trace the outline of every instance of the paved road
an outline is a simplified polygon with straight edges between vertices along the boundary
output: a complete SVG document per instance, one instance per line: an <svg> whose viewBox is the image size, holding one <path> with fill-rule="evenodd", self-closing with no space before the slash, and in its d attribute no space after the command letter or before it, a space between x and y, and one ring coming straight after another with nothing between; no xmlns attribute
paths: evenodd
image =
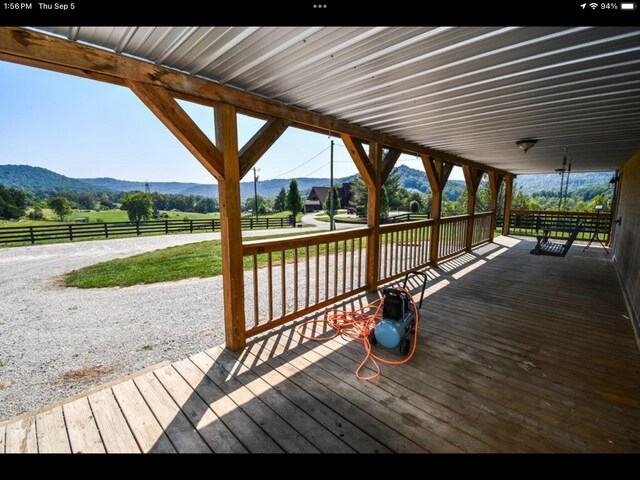
<svg viewBox="0 0 640 480"><path fill-rule="evenodd" d="M316 219L315 217L318 213L310 213L302 217L302 222L306 224L313 225L317 226L324 229L329 229L329 222L321 221ZM348 223L336 222L335 224L337 230L350 229L362 227L365 225Z"/></svg>
<svg viewBox="0 0 640 480"><path fill-rule="evenodd" d="M172 246L220 238L220 233L205 233L104 240L0 249L0 420L22 413L164 360L175 360L222 343L223 339L221 277L120 288L92 289L65 288L61 286L61 276L66 272L99 262ZM85 382L64 383L61 376L66 372L99 364L111 373ZM245 232L246 236L265 235L264 231ZM290 232L294 229L274 230L267 234Z"/></svg>

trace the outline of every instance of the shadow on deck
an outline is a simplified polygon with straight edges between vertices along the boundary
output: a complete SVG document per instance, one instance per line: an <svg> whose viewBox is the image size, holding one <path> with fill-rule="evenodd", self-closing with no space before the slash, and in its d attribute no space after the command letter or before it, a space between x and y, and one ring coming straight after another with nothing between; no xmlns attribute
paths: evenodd
<svg viewBox="0 0 640 480"><path fill-rule="evenodd" d="M0 451L265 452L640 452L640 354L612 263L602 249L592 248L585 253L577 243L565 258L531 256L532 240L500 237L494 242L428 270L430 280L421 315L418 350L409 364L398 367L382 365L382 378L360 383L353 374L364 355L362 344L338 338L324 343L302 342L290 324L251 340L246 350L237 355L217 347L69 401L0 424ZM368 303L366 295L349 300L349 308Z"/></svg>

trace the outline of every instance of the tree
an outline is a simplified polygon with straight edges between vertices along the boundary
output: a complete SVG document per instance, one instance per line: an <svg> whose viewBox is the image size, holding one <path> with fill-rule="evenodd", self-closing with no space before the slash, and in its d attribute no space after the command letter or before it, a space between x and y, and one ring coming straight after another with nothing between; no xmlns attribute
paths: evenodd
<svg viewBox="0 0 640 480"><path fill-rule="evenodd" d="M144 220L148 220L152 212L152 199L150 194L139 192L138 193L128 194L123 197L122 201L121 210L127 211L130 222L138 222Z"/></svg>
<svg viewBox="0 0 640 480"><path fill-rule="evenodd" d="M366 212L368 203L368 188L361 176L358 176L354 182L353 186L354 194L354 198L356 205L358 211Z"/></svg>
<svg viewBox="0 0 640 480"><path fill-rule="evenodd" d="M590 212L596 212L595 205L603 205L603 211L609 211L609 203L606 198L605 194L597 194L586 206L586 210Z"/></svg>
<svg viewBox="0 0 640 480"><path fill-rule="evenodd" d="M380 206L381 218L387 218L390 210L389 199L387 192L386 187L383 186L381 190L380 201Z"/></svg>
<svg viewBox="0 0 640 480"><path fill-rule="evenodd" d="M23 190L11 188L6 188L2 185L0 185L0 217L8 219L19 219L26 211L26 195Z"/></svg>
<svg viewBox="0 0 640 480"><path fill-rule="evenodd" d="M31 220L44 220L44 216L42 208L38 206L36 206L30 213L29 211L28 218Z"/></svg>
<svg viewBox="0 0 640 480"><path fill-rule="evenodd" d="M399 173L393 172L386 180L383 185L387 192L390 210L398 210L402 208L402 206L408 204L407 199L408 193L406 189L400 185L401 178Z"/></svg>
<svg viewBox="0 0 640 480"><path fill-rule="evenodd" d="M71 214L73 211L71 203L67 199L63 197L54 197L49 200L48 205L53 211L60 219L60 221L64 221L64 217Z"/></svg>
<svg viewBox="0 0 640 480"><path fill-rule="evenodd" d="M338 189L335 185L327 196L324 203L324 209L327 214L331 218L333 218L337 212L340 204L340 198ZM331 207L331 196L333 196L333 210Z"/></svg>
<svg viewBox="0 0 640 480"><path fill-rule="evenodd" d="M281 212L285 210L287 205L287 194L286 190L283 186L279 192L275 199L274 204L274 210L277 212Z"/></svg>
<svg viewBox="0 0 640 480"><path fill-rule="evenodd" d="M292 179L289 185L289 189L287 195L287 208L293 215L297 216L298 213L302 211L303 205L297 182L295 179Z"/></svg>
<svg viewBox="0 0 640 480"><path fill-rule="evenodd" d="M416 190L412 190L407 197L408 206L410 211L414 213L425 210L425 195L420 192Z"/></svg>

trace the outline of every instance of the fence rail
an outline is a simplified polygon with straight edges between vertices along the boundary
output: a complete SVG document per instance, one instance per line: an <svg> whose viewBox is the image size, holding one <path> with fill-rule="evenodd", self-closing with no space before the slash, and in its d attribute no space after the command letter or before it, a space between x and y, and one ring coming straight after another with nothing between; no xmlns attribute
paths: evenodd
<svg viewBox="0 0 640 480"><path fill-rule="evenodd" d="M181 233L210 232L220 231L221 225L219 219L196 219L192 220L165 220L138 222L73 223L65 224L0 228L0 243L29 243L33 244L40 241L65 240L71 241L84 238L108 238L116 236ZM242 218L242 229L251 229L285 228L290 226L288 218L251 218Z"/></svg>
<svg viewBox="0 0 640 480"><path fill-rule="evenodd" d="M399 277L411 270L425 267L430 261L430 251L429 247L434 220L423 220L406 223L383 225L380 230L380 250L379 281L383 283Z"/></svg>
<svg viewBox="0 0 640 480"><path fill-rule="evenodd" d="M568 238L578 223L582 221L583 227L578 239L591 238L596 231L603 241L608 241L612 217L612 213L574 212L538 211L512 210L510 220L510 234L529 236L540 235L544 229L550 230L550 238ZM497 223L498 227L503 225L503 218L499 217Z"/></svg>
<svg viewBox="0 0 640 480"><path fill-rule="evenodd" d="M366 290L366 240L371 228L358 228L316 235L273 240L250 242L243 244L243 257L245 266L249 268L245 275L245 317L250 324L246 332L247 337L255 335L310 312Z"/></svg>

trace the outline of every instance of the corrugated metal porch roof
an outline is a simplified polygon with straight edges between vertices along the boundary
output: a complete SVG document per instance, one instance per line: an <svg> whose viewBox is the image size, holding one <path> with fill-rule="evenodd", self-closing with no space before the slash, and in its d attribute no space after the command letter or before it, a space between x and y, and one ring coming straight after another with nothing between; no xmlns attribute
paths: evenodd
<svg viewBox="0 0 640 480"><path fill-rule="evenodd" d="M640 28L618 27L197 27L49 27L37 29L101 47L232 86L289 104L344 120L516 173L549 172L560 166L564 145L568 146L573 159L573 171L608 170L618 167L640 146ZM527 137L539 138L538 146L525 155L517 149L514 141Z"/></svg>

